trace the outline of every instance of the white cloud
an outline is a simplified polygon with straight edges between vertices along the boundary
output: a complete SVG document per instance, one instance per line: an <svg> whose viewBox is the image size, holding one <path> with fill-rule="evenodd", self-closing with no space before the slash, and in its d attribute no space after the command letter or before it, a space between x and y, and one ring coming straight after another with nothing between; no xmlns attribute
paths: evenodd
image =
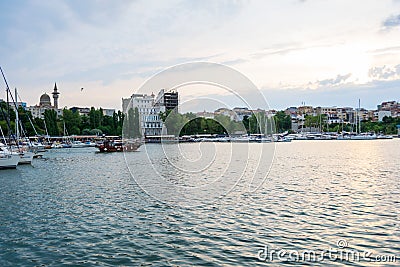
<svg viewBox="0 0 400 267"><path fill-rule="evenodd" d="M251 79L259 87L274 88L284 86L298 89L312 80L314 87L339 85L350 83L362 85L374 79L397 79L399 73L393 74L379 66L395 66L400 60L400 41L396 31L381 31L382 26L397 26L397 16L392 14L396 4L389 0L381 2L371 1L282 1L276 2L254 1L152 1L31 1L24 4L8 4L3 11L7 15L0 33L6 38L0 45L0 63L6 71L11 84L24 89L28 104L35 104L42 91L50 91L55 80L59 85L65 105L104 106L120 107L120 98L153 74L165 67L197 59L223 62L236 68ZM84 85L99 93L83 96L75 92L73 88L80 88ZM349 77L336 76L341 75L352 73Z"/></svg>
<svg viewBox="0 0 400 267"><path fill-rule="evenodd" d="M400 64L398 64L398 65L390 67L391 66L374 67L369 70L369 76L374 80L395 80L400 79Z"/></svg>
<svg viewBox="0 0 400 267"><path fill-rule="evenodd" d="M389 28L398 27L400 26L400 15L393 15L384 20L382 24L384 28L389 29Z"/></svg>

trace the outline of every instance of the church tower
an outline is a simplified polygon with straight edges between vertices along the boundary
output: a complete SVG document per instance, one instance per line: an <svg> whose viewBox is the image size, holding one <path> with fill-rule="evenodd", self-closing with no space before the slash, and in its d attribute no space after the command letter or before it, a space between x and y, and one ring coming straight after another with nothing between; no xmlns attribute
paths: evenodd
<svg viewBox="0 0 400 267"><path fill-rule="evenodd" d="M59 94L60 94L57 90L57 86L55 82L54 90L52 94L53 95L54 105L55 108L58 109L58 102Z"/></svg>

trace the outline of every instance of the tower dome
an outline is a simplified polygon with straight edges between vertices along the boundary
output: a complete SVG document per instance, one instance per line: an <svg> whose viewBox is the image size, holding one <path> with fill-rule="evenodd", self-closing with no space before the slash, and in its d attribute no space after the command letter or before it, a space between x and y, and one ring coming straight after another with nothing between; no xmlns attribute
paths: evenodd
<svg viewBox="0 0 400 267"><path fill-rule="evenodd" d="M51 100L50 96L45 93L42 96L41 94L39 106L51 106Z"/></svg>

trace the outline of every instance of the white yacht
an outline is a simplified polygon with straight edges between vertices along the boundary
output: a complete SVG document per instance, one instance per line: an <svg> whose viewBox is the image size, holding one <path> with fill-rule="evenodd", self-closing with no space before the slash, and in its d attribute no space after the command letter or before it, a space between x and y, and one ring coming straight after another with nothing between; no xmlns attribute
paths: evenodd
<svg viewBox="0 0 400 267"><path fill-rule="evenodd" d="M12 152L12 154L17 155L19 156L19 160L18 164L31 164L34 156L35 154L33 152L27 151L14 151L16 152Z"/></svg>
<svg viewBox="0 0 400 267"><path fill-rule="evenodd" d="M96 143L91 141L87 141L84 143L86 147L95 147L96 145Z"/></svg>
<svg viewBox="0 0 400 267"><path fill-rule="evenodd" d="M389 135L387 135L379 134L378 136L377 134L377 139L393 139L393 136Z"/></svg>
<svg viewBox="0 0 400 267"><path fill-rule="evenodd" d="M73 141L71 145L73 149L74 148L80 148L87 147L86 144L80 141Z"/></svg>
<svg viewBox="0 0 400 267"><path fill-rule="evenodd" d="M351 141L352 140L372 140L377 139L377 136L374 134L361 133L356 135L350 136Z"/></svg>
<svg viewBox="0 0 400 267"><path fill-rule="evenodd" d="M18 164L20 159L19 155L15 155L14 153L10 152L4 144L0 143L0 169L15 168L16 168Z"/></svg>

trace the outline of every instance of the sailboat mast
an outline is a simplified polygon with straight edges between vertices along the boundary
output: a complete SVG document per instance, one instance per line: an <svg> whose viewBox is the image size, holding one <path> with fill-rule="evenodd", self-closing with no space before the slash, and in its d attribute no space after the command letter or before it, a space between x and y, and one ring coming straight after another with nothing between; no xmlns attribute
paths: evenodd
<svg viewBox="0 0 400 267"><path fill-rule="evenodd" d="M18 142L19 139L19 114L18 109L16 109L16 130L15 134L16 132L16 138ZM17 100L17 90L15 87L15 97Z"/></svg>
<svg viewBox="0 0 400 267"><path fill-rule="evenodd" d="M18 112L18 107L10 89L6 78L4 73L1 67L0 66L0 71L2 75L4 81L6 85L7 104L8 110L8 117L10 116L10 112L9 97L10 96L16 111L17 114ZM11 140L11 132L12 130L10 126L9 131L9 140ZM19 149L19 145L18 141L15 139L15 135L14 138L14 139L17 146ZM22 132L24 132L22 124L21 125Z"/></svg>
<svg viewBox="0 0 400 267"><path fill-rule="evenodd" d="M358 120L358 111L356 107L355 110L355 118L354 119L355 129L356 135L358 132L358 122L357 124Z"/></svg>
<svg viewBox="0 0 400 267"><path fill-rule="evenodd" d="M9 112L8 114L6 114L1 106L0 105L0 109L3 116L5 118L8 129L8 136L9 134L8 139L10 144L11 142L11 133L12 129L11 128L11 124L9 116ZM4 135L3 136L4 138Z"/></svg>
<svg viewBox="0 0 400 267"><path fill-rule="evenodd" d="M26 113L26 115L30 123L30 124L34 131L36 136L38 136L38 134L34 125L33 124L33 123L29 115ZM19 94L16 95L16 99L17 101L19 100L22 104L22 100Z"/></svg>
<svg viewBox="0 0 400 267"><path fill-rule="evenodd" d="M359 121L358 124L359 128L359 132L361 135L361 116L359 115L359 119L358 117ZM361 108L360 107L360 98L359 101L359 106L358 113L360 113Z"/></svg>
<svg viewBox="0 0 400 267"><path fill-rule="evenodd" d="M0 70L2 74L4 80L6 84L6 93L7 113L7 117L5 117L8 125L8 140L11 141L11 134L12 128L11 130L10 113L9 97L8 90L8 84L2 69L0 66ZM4 116L4 113L3 114Z"/></svg>
<svg viewBox="0 0 400 267"><path fill-rule="evenodd" d="M49 143L50 143L50 137L48 132L46 123L46 119L44 118L43 122L44 120L44 125L46 133L47 138Z"/></svg>
<svg viewBox="0 0 400 267"><path fill-rule="evenodd" d="M6 140L1 126L0 127L0 132L3 138L3 140L5 145L8 146L8 144Z"/></svg>

